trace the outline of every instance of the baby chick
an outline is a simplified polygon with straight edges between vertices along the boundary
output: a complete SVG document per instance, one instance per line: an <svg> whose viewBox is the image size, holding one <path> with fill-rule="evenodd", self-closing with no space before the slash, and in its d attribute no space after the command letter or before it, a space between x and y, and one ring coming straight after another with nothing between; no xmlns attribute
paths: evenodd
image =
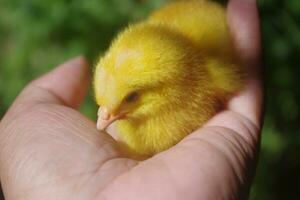
<svg viewBox="0 0 300 200"><path fill-rule="evenodd" d="M104 130L114 121L122 140L132 154L143 156L151 156L169 148L177 143L190 133L200 127L225 106L227 100L242 88L243 83L242 72L236 63L234 57L234 51L226 20L225 8L214 2L202 0L174 2L155 12L148 19L143 22L131 25L118 35L105 55L101 57L96 67L94 78L95 97L100 108L98 113L99 117L97 125L97 129Z"/></svg>

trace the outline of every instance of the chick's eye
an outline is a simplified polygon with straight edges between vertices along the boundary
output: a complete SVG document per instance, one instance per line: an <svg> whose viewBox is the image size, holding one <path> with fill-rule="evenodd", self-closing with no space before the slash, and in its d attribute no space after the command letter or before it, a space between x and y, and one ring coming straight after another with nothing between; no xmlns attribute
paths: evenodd
<svg viewBox="0 0 300 200"><path fill-rule="evenodd" d="M125 100L127 103L131 103L137 100L139 96L138 92L134 91L136 92L132 92L128 95L127 96L125 99Z"/></svg>

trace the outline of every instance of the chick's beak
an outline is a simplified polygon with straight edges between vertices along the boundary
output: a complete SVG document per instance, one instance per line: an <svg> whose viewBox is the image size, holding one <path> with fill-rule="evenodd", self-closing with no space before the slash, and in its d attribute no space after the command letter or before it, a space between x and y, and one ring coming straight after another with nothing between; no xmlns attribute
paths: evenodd
<svg viewBox="0 0 300 200"><path fill-rule="evenodd" d="M113 123L115 121L124 117L124 114L118 114L114 115L110 113L106 107L100 107L98 111L98 118L97 125L97 129L102 131L107 129L107 127Z"/></svg>

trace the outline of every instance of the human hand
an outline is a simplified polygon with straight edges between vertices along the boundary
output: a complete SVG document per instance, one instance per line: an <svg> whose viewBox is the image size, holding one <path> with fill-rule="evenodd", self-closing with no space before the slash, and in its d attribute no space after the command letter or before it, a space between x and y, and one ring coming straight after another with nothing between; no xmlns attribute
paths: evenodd
<svg viewBox="0 0 300 200"><path fill-rule="evenodd" d="M228 19L235 43L240 56L241 65L248 69L251 77L244 91L229 102L228 108L214 117L202 128L189 135L178 144L170 149L144 161L138 161L126 158L119 151L114 140L107 134L98 132L94 123L76 111L85 94L89 80L87 66L83 58L78 58L64 64L48 74L32 82L23 90L0 123L0 176L3 189L6 199L10 200L19 199L44 199L159 199L240 199L247 196L256 163L261 127L263 94L259 64L260 48L260 39L256 4L254 0L231 0L228 9Z"/></svg>

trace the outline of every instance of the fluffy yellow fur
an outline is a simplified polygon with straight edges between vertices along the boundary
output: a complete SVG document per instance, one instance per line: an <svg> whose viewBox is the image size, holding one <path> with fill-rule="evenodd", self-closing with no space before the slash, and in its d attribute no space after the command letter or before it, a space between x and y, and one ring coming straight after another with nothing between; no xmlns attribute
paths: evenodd
<svg viewBox="0 0 300 200"><path fill-rule="evenodd" d="M94 79L95 94L98 105L108 107L111 113L117 113L122 112L126 113L126 117L116 122L119 132L124 143L133 154L145 156L150 156L167 149L176 144L187 135L200 127L223 107L227 99L242 88L242 74L234 60L234 55L226 20L225 9L218 4L210 1L194 1L174 2L155 12L146 21L131 25L118 35L105 55L101 57L96 67Z"/></svg>

